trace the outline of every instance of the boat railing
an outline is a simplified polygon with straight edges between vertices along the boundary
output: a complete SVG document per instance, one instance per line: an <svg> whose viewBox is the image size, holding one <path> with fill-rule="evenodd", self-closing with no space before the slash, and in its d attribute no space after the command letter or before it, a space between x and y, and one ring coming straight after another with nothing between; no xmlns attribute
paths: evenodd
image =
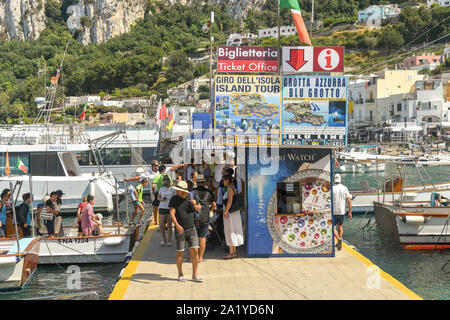
<svg viewBox="0 0 450 320"><path fill-rule="evenodd" d="M26 144L24 145L43 144L62 144L83 143L87 143L84 126L80 124L50 124L46 125L42 124L32 124L28 125L0 125L0 144L9 145L19 145Z"/></svg>
<svg viewBox="0 0 450 320"><path fill-rule="evenodd" d="M31 298L23 299L21 300L75 300L99 300L98 292L94 291L86 291L88 292L73 293L56 295L48 296L43 296Z"/></svg>

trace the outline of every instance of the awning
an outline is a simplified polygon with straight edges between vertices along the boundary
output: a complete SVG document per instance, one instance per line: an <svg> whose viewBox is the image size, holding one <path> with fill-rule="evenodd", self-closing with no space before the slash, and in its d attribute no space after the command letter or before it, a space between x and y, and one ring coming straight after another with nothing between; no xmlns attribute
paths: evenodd
<svg viewBox="0 0 450 320"><path fill-rule="evenodd" d="M422 127L418 126L410 126L406 127L389 127L385 128L385 131L399 132L402 131L421 131L423 130Z"/></svg>

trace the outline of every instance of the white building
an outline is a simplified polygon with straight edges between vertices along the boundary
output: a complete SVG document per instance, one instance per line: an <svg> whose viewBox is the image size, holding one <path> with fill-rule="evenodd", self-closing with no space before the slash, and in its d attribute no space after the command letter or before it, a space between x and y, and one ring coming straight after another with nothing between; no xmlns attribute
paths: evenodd
<svg viewBox="0 0 450 320"><path fill-rule="evenodd" d="M348 124L351 129L356 129L356 128L364 125L368 119L366 113L366 86L367 80L357 79L349 82L348 92L348 96L349 102L353 102L353 111L349 113L349 124Z"/></svg>
<svg viewBox="0 0 450 320"><path fill-rule="evenodd" d="M450 57L450 45L449 46L445 46L447 47L444 49L444 59L446 59Z"/></svg>
<svg viewBox="0 0 450 320"><path fill-rule="evenodd" d="M430 7L432 6L430 5L437 4L441 6L446 6L444 7L450 6L450 0L427 0L427 4L429 8Z"/></svg>
<svg viewBox="0 0 450 320"><path fill-rule="evenodd" d="M278 27L272 27L274 28L262 29L258 30L258 34L259 38L264 37L278 37ZM296 35L297 31L295 26L281 26L280 29L280 36Z"/></svg>
<svg viewBox="0 0 450 320"><path fill-rule="evenodd" d="M415 85L415 89L413 93L405 94L401 101L401 108L396 107L394 110L394 116L395 122L402 122L413 121L422 128L426 133L428 129L436 128L439 124L440 125L449 121L450 113L449 115L450 101L446 101L443 97L445 88L441 79L435 79L431 80L424 80L416 81Z"/></svg>
<svg viewBox="0 0 450 320"><path fill-rule="evenodd" d="M232 33L234 34L230 34L229 38L227 40L226 45L229 46L238 46L250 44L251 40L258 38L258 36L254 34L250 33L238 34L240 33Z"/></svg>
<svg viewBox="0 0 450 320"><path fill-rule="evenodd" d="M398 16L400 14L401 10L397 5L393 4L388 4L384 5L372 5L364 9L358 11L358 23L374 28L380 28L381 26L382 20L387 19L391 19ZM446 1L450 1L450 0L446 0Z"/></svg>

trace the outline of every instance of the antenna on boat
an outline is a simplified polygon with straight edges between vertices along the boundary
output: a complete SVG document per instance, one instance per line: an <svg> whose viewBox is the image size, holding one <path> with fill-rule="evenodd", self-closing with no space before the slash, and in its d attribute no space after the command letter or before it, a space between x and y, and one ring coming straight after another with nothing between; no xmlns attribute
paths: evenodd
<svg viewBox="0 0 450 320"><path fill-rule="evenodd" d="M34 124L38 124L42 117L45 124L49 124L52 111L61 109L59 108L54 108L54 104L56 99L56 92L63 65L63 64L70 40L68 39L64 52L60 65L57 69L57 72L55 76L51 78L51 82L50 86L46 89L44 105L40 109L38 114L33 123Z"/></svg>
<svg viewBox="0 0 450 320"><path fill-rule="evenodd" d="M9 181L11 196L12 201L13 199L12 208L14 220L14 223L16 235L17 249L17 253L20 253L20 246L18 229L17 224L17 218L15 208L14 197L13 192L15 191L15 187L13 190L12 181Z"/></svg>

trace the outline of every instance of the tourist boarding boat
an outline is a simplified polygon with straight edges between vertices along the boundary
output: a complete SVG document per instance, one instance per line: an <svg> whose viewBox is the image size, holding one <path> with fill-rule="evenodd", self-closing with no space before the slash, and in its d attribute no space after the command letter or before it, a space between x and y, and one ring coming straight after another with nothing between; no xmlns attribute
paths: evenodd
<svg viewBox="0 0 450 320"><path fill-rule="evenodd" d="M6 291L21 290L29 281L37 267L38 263L40 247L40 243L38 238L23 238L18 240L15 238L0 239L0 291Z"/></svg>
<svg viewBox="0 0 450 320"><path fill-rule="evenodd" d="M60 190L64 191L63 202L61 209L61 213L71 213L76 212L77 208L83 197L89 194L94 195L96 200L96 210L107 212L112 212L114 208L114 200L116 196L122 197L123 190L116 189L114 176L106 171L94 173L82 173L75 154L92 149L90 144L72 143L66 141L67 135L60 131L69 126L62 126L58 130L52 131L52 141L46 144L39 140L33 143L26 144L27 135L34 127L28 126L15 129L21 139L7 138L13 131L0 131L0 163L2 167L2 177L0 181L0 189L8 188L10 182L22 181L22 187L19 196L20 200L23 193L30 192L29 180L32 175L32 189L35 202L32 204L36 207L38 202L42 200L53 191ZM17 166L20 161L25 168L25 172ZM10 167L11 174L5 174L6 166ZM45 132L44 127L40 130ZM5 132L10 133L5 136Z"/></svg>

